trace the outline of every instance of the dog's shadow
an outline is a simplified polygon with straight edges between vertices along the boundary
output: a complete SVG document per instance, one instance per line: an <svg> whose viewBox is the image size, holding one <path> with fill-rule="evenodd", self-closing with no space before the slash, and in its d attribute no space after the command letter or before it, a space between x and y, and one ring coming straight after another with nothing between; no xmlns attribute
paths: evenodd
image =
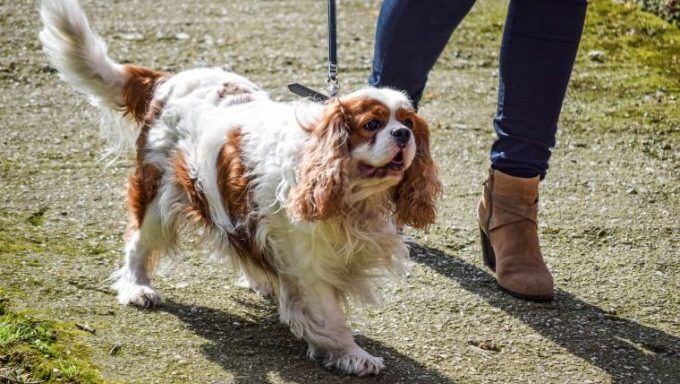
<svg viewBox="0 0 680 384"><path fill-rule="evenodd" d="M235 314L209 307L188 305L167 299L159 310L172 314L185 323L188 329L207 341L202 347L204 355L210 360L220 365L224 371L232 374L234 383L265 383L277 381L304 383L341 383L354 382L358 378L343 374L335 370L323 368L322 363L309 360L306 356L306 343L293 337L288 328L281 324L274 305L258 304L247 314ZM371 353L384 357L386 369L376 376L361 377L361 382L372 383L445 383L452 382L439 373L424 366L384 344L359 335L355 337L357 343ZM253 303L245 304L252 307Z"/></svg>
<svg viewBox="0 0 680 384"><path fill-rule="evenodd" d="M456 282L464 289L482 298L490 305L500 309L531 327L534 331L577 356L608 373L614 382L637 383L680 383L680 338L657 329L642 325L634 321L622 318L597 306L584 302L568 292L557 288L555 300L549 303L533 303L513 298L499 291L493 276L455 256L446 253L440 250L411 243L411 259L434 270L440 274Z"/></svg>
<svg viewBox="0 0 680 384"><path fill-rule="evenodd" d="M411 244L411 259L456 282L465 290L482 298L491 306L498 308L529 326L537 333L609 374L614 382L670 383L680 381L680 338L659 330L616 315L579 299L566 291L558 289L555 301L548 303L533 303L513 298L499 291L491 274L457 257L436 249ZM159 309L175 316L186 324L189 329L207 341L202 352L211 360L233 375L235 383L259 383L279 380L304 383L340 383L353 382L357 378L322 368L320 363L306 359L306 344L294 338L287 328L279 322L275 306L264 303L241 303L253 309L247 314L231 313L208 307L188 305L169 300ZM448 383L450 379L384 344L366 337L356 336L357 343L372 353L385 357L386 368L380 375L361 378L361 382L392 383Z"/></svg>

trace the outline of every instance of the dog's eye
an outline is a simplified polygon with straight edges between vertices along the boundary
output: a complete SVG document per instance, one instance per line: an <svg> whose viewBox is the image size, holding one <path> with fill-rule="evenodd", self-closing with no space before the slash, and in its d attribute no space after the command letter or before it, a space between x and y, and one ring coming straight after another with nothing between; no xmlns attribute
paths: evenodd
<svg viewBox="0 0 680 384"><path fill-rule="evenodd" d="M381 121L380 121L376 119L370 121L363 127L367 130L370 131L374 131L379 129L382 125Z"/></svg>
<svg viewBox="0 0 680 384"><path fill-rule="evenodd" d="M403 125L410 129L414 128L413 127L413 123L411 119L407 119L403 121Z"/></svg>

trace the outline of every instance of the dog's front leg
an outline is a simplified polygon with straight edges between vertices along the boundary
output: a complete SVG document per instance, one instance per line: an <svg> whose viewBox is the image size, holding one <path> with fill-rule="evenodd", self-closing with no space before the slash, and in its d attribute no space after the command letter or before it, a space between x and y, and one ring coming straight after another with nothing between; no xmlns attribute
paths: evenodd
<svg viewBox="0 0 680 384"><path fill-rule="evenodd" d="M382 358L370 355L355 343L343 308L340 294L333 287L322 281L307 278L303 279L294 279L289 277L281 280L279 300L281 320L288 325L295 336L305 339L309 346L309 353L310 358L322 357L326 366L334 367L344 372L361 376L369 374L377 374L384 366Z"/></svg>

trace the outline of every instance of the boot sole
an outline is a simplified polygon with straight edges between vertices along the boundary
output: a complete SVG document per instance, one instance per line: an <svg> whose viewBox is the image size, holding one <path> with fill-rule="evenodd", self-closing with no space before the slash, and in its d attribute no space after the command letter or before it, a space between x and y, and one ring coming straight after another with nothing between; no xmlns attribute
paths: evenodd
<svg viewBox="0 0 680 384"><path fill-rule="evenodd" d="M496 261L495 254L488 237L480 226L480 232L482 253L483 263L495 273ZM521 294L505 288L496 281L498 288L514 297L525 300L536 302L544 302L551 301L554 297L554 295L541 296Z"/></svg>

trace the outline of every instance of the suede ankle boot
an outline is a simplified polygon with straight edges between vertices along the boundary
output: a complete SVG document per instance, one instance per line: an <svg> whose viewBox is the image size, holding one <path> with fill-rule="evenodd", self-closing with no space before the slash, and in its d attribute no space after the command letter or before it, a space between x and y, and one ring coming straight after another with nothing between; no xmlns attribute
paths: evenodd
<svg viewBox="0 0 680 384"><path fill-rule="evenodd" d="M527 178L512 177L497 170L490 169L488 178L484 185L483 194L478 207L478 220L481 231L482 250L484 263L496 273L498 285L513 296L529 300L540 301L550 300L554 297L553 290L553 277L542 259L537 230L538 189L539 177Z"/></svg>

